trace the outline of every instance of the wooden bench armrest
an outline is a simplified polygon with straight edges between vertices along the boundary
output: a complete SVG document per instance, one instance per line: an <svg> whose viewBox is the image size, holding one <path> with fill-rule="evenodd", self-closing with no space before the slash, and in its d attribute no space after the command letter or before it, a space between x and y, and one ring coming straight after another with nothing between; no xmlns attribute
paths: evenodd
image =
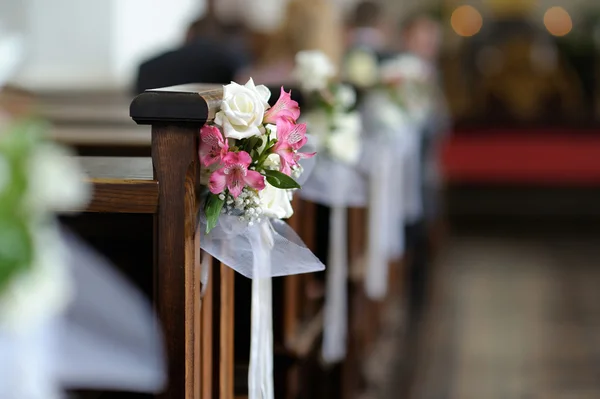
<svg viewBox="0 0 600 399"><path fill-rule="evenodd" d="M114 127L68 125L70 126L55 126L50 132L50 138L57 142L76 147L80 146L131 147L150 147L151 143L151 131L147 128L134 125L132 126L115 128Z"/></svg>
<svg viewBox="0 0 600 399"><path fill-rule="evenodd" d="M153 170L151 158L109 157L78 157L79 162L88 176L88 180L93 186L93 198L86 211L91 212L132 213L155 213L158 205L158 182L153 179Z"/></svg>
<svg viewBox="0 0 600 399"><path fill-rule="evenodd" d="M222 85L182 85L172 87L148 90L136 97L130 105L130 116L137 124L188 124L201 125L213 120L216 113L221 105L223 90Z"/></svg>

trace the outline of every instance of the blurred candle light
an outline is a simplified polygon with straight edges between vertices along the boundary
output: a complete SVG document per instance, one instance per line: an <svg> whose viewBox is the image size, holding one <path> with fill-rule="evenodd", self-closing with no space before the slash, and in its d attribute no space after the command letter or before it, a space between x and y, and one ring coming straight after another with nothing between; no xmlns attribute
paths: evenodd
<svg viewBox="0 0 600 399"><path fill-rule="evenodd" d="M481 29L483 24L483 18L479 11L473 7L468 5L463 5L454 10L451 16L451 25L454 31L459 35L465 37L475 36Z"/></svg>
<svg viewBox="0 0 600 399"><path fill-rule="evenodd" d="M544 16L544 24L549 33L555 36L564 36L568 34L572 29L573 25L572 20L569 14L565 9L561 7L556 6L548 9Z"/></svg>

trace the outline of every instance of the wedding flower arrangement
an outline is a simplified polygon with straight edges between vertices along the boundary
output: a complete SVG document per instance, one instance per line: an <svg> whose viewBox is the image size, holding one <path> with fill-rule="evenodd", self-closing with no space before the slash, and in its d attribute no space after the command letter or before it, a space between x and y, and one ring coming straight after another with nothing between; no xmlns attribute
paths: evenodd
<svg viewBox="0 0 600 399"><path fill-rule="evenodd" d="M200 248L243 275L252 279L251 348L248 383L250 399L270 399L274 397L273 376L272 286L271 277L324 270L323 265L302 242L295 232L282 220L293 215L291 201L293 192L300 188L299 179L305 170L301 162L308 162L316 153L307 151L307 124L298 122L300 115L300 107L282 87L277 102L269 107L270 90L262 85L255 85L251 78L245 85L234 83L224 86L221 107L215 116L214 123L201 128L199 154L201 166L201 183L205 185L203 212L200 216ZM210 269L208 263L203 263L205 273Z"/></svg>
<svg viewBox="0 0 600 399"><path fill-rule="evenodd" d="M291 92L286 92L282 87L279 99L273 107L269 107L270 91L263 85L255 85L251 78L244 86L234 83L225 86L221 108L216 115L213 125L204 126L200 132L201 143L199 153L201 164L204 168L204 181L209 190L204 209L207 221L206 232L210 232L216 225L221 214L236 216L251 226L265 218L289 218L293 212L290 202L292 191L301 187L296 180L304 170L298 161L316 155L300 151L307 142L305 123L297 123L301 111L297 102L291 99Z"/></svg>
<svg viewBox="0 0 600 399"><path fill-rule="evenodd" d="M417 56L409 54L403 54L385 61L381 65L379 73L381 85L395 103L406 113L409 118L419 121L426 116L432 105L432 99L434 87L434 73L432 67L426 62Z"/></svg>
<svg viewBox="0 0 600 399"><path fill-rule="evenodd" d="M83 174L75 161L63 147L44 141L42 134L44 125L36 121L26 120L12 125L0 135L0 327L20 329L53 316L67 305L70 288L65 269L64 252L54 217L55 212L78 209L85 206L90 196Z"/></svg>
<svg viewBox="0 0 600 399"><path fill-rule="evenodd" d="M361 122L360 115L354 109L356 101L356 94L353 88L348 85L333 81L337 73L335 66L323 52L315 50L299 52L296 56L296 67L294 71L294 76L311 104L311 109L304 117L320 154L328 156L333 159L348 164L354 164L358 161L360 154L360 144Z"/></svg>

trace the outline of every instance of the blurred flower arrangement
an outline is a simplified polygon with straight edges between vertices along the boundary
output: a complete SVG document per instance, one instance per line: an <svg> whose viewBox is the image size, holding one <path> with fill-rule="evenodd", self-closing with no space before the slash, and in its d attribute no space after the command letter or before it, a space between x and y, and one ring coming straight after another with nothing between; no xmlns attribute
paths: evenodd
<svg viewBox="0 0 600 399"><path fill-rule="evenodd" d="M90 190L85 183L84 174L66 149L46 141L43 136L44 124L33 120L25 120L11 125L0 133L0 326L4 328L19 329L31 327L31 323L36 323L54 316L66 307L69 299L70 286L67 276L65 256L55 218L55 212L79 209L85 206L90 197Z"/></svg>
<svg viewBox="0 0 600 399"><path fill-rule="evenodd" d="M199 151L200 161L204 168L203 182L210 189L204 207L207 221L206 232L210 232L216 225L221 214L235 216L251 225L261 222L262 218L288 218L294 213L290 203L292 191L301 187L295 180L304 172L299 160L313 157L315 153L305 153L300 151L306 143L306 124L297 122L300 112L299 104L282 87L279 99L273 107L269 107L270 91L263 85L256 86L251 78L244 86L234 83L225 86L221 109L216 115L214 124L203 127L200 132L201 145Z"/></svg>
<svg viewBox="0 0 600 399"><path fill-rule="evenodd" d="M402 54L383 62L379 70L379 78L381 87L389 94L391 99L405 112L410 119L420 121L427 115L432 105L432 100L434 87L434 75L432 67L426 62L419 57L409 54Z"/></svg>
<svg viewBox="0 0 600 399"><path fill-rule="evenodd" d="M361 120L358 112L354 111L356 100L356 94L353 88L348 85L333 81L337 73L335 66L323 52L315 50L299 52L296 56L296 67L294 71L294 76L298 82L301 90L307 94L312 107L310 111L305 113L304 119L309 127L311 134L319 151L337 161L349 164L355 164L360 158L360 144Z"/></svg>

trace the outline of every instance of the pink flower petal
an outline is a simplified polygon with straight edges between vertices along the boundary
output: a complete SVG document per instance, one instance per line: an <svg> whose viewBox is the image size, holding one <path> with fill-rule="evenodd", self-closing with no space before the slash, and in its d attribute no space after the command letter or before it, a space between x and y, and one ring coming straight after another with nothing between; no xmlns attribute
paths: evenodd
<svg viewBox="0 0 600 399"><path fill-rule="evenodd" d="M245 186L245 183L242 176L236 176L227 179L227 187L231 195L235 198L236 198L240 195L242 191Z"/></svg>
<svg viewBox="0 0 600 399"><path fill-rule="evenodd" d="M223 156L228 152L228 145L220 131L216 126L204 126L200 131L200 140L199 157L201 162L205 167L221 161Z"/></svg>
<svg viewBox="0 0 600 399"><path fill-rule="evenodd" d="M227 177L224 172L224 167L211 174L209 181L209 185L208 186L211 193L215 194L219 194L223 192L226 186L227 181Z"/></svg>
<svg viewBox="0 0 600 399"><path fill-rule="evenodd" d="M283 87L281 87L280 96L276 104L265 113L264 123L269 123L276 124L280 120L288 120L295 123L300 115L300 109L298 103L291 99L291 90L289 93L285 91Z"/></svg>
<svg viewBox="0 0 600 399"><path fill-rule="evenodd" d="M292 130L288 134L287 141L290 146L295 150L300 149L305 144L307 140L306 135L306 124L299 124L293 125Z"/></svg>
<svg viewBox="0 0 600 399"><path fill-rule="evenodd" d="M311 158L316 155L316 152L310 153L305 153L299 152L295 154L297 155L298 159L307 159Z"/></svg>
<svg viewBox="0 0 600 399"><path fill-rule="evenodd" d="M235 163L239 163L247 167L251 164L252 160L251 156L246 152L245 151L241 151L237 153L237 162Z"/></svg>
<svg viewBox="0 0 600 399"><path fill-rule="evenodd" d="M281 159L280 172L281 172L289 176L290 176L292 171L290 166L295 165L295 161L293 161L292 165L288 162L284 159L283 158Z"/></svg>
<svg viewBox="0 0 600 399"><path fill-rule="evenodd" d="M247 171L247 172L244 180L247 185L257 190L263 190L265 187L265 180L263 176L258 172L250 170Z"/></svg>

